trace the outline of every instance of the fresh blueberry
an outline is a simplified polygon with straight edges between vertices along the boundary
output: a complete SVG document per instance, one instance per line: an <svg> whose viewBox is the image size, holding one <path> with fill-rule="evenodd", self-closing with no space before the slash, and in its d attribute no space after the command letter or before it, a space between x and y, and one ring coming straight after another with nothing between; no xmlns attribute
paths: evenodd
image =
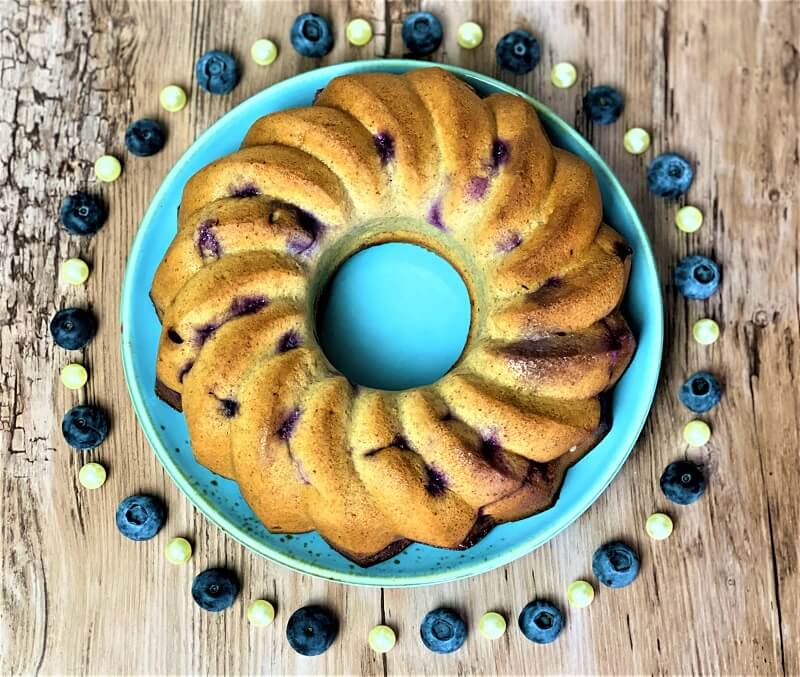
<svg viewBox="0 0 800 677"><path fill-rule="evenodd" d="M300 15L295 19L290 32L290 40L295 50L303 56L314 58L322 58L331 51L333 44L333 35L328 21L323 17L315 13L308 12Z"/></svg>
<svg viewBox="0 0 800 677"><path fill-rule="evenodd" d="M540 62L540 46L538 40L528 31L518 29L505 34L498 42L495 50L497 63L502 69L507 70L519 75L527 74Z"/></svg>
<svg viewBox="0 0 800 677"><path fill-rule="evenodd" d="M239 71L237 63L231 54L217 50L212 50L201 56L197 61L195 71L197 81L200 87L213 94L226 94L233 90L239 81Z"/></svg>
<svg viewBox="0 0 800 677"><path fill-rule="evenodd" d="M65 415L62 421L62 434L69 445L74 448L80 450L92 449L100 445L107 437L109 425L107 415L100 409L90 405L79 405L69 410Z"/></svg>
<svg viewBox="0 0 800 677"><path fill-rule="evenodd" d="M459 649L463 644L466 638L467 630L465 622L458 613L451 609L445 608L439 608L429 612L425 617L420 627L421 638L426 647L434 653L450 653Z"/></svg>
<svg viewBox="0 0 800 677"><path fill-rule="evenodd" d="M600 547L594 554L592 560L592 570L600 582L610 588L622 588L633 582L639 571L639 558L635 551L623 542L611 542Z"/></svg>
<svg viewBox="0 0 800 677"><path fill-rule="evenodd" d="M197 575L192 584L191 593L194 600L204 611L215 612L220 612L231 606L237 596L239 589L238 579L232 571L221 568L210 568Z"/></svg>
<svg viewBox="0 0 800 677"><path fill-rule="evenodd" d="M53 317L50 323L50 332L56 344L67 350L78 350L83 348L95 335L97 328L97 323L95 317L90 311L78 308L69 308L58 311Z"/></svg>
<svg viewBox="0 0 800 677"><path fill-rule="evenodd" d="M338 623L335 617L323 607L313 605L298 609L291 616L287 624L286 633L287 639L291 647L299 654L305 656L315 656L324 653L332 644L338 633Z"/></svg>
<svg viewBox="0 0 800 677"><path fill-rule="evenodd" d="M595 124L606 125L616 122L622 112L624 105L624 100L622 94L614 88L606 85L602 85L591 88L585 95L583 101L584 110L588 118Z"/></svg>
<svg viewBox="0 0 800 677"><path fill-rule="evenodd" d="M660 479L660 487L666 498L675 503L682 505L688 505L699 499L705 491L706 481L703 472L699 466L689 461L682 460L673 462L666 467Z"/></svg>
<svg viewBox="0 0 800 677"><path fill-rule="evenodd" d="M60 208L60 219L65 229L72 234L85 236L95 234L105 222L107 217L107 211L102 201L97 197L82 191L66 197L62 202Z"/></svg>
<svg viewBox="0 0 800 677"><path fill-rule="evenodd" d="M557 607L548 601L540 600L535 600L525 606L519 616L518 623L521 631L528 640L540 644L545 644L553 642L563 629L563 616Z"/></svg>
<svg viewBox="0 0 800 677"><path fill-rule="evenodd" d="M406 47L414 56L426 56L438 49L443 39L443 30L442 25L438 18L429 12L415 12L407 16L403 23L401 33L403 41Z"/></svg>
<svg viewBox="0 0 800 677"><path fill-rule="evenodd" d="M665 153L658 156L651 161L647 171L647 188L658 197L669 198L676 198L688 191L693 181L694 172L689 162L683 156L673 153Z"/></svg>
<svg viewBox="0 0 800 677"><path fill-rule="evenodd" d="M128 126L125 135L125 142L128 149L132 154L140 157L144 157L153 155L162 149L166 140L166 135L160 123L155 120L145 118L135 121Z"/></svg>
<svg viewBox="0 0 800 677"><path fill-rule="evenodd" d="M719 403L721 396L721 387L718 381L710 372L701 371L692 375L681 387L679 393L679 399L687 408L696 413L703 413L708 411Z"/></svg>
<svg viewBox="0 0 800 677"><path fill-rule="evenodd" d="M142 541L151 539L161 530L166 518L166 510L162 501L154 496L146 495L133 495L124 499L119 505L116 512L116 525L120 533L127 538L134 541Z"/></svg>
<svg viewBox="0 0 800 677"><path fill-rule="evenodd" d="M680 260L674 271L674 281L678 290L684 297L694 300L701 300L709 298L716 290L720 282L720 270L718 264L707 257L699 255L691 255Z"/></svg>

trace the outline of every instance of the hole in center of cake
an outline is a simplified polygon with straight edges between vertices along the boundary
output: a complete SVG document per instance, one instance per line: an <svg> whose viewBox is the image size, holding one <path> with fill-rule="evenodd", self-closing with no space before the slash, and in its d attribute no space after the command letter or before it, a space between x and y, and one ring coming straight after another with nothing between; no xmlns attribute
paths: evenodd
<svg viewBox="0 0 800 677"><path fill-rule="evenodd" d="M397 242L371 246L353 255L342 264L327 283L319 299L316 322L317 334L324 353L333 365L352 382L362 386L388 390L403 390L433 383L446 374L459 358L467 342L471 320L471 303L467 286L458 271L445 259L418 245Z"/></svg>

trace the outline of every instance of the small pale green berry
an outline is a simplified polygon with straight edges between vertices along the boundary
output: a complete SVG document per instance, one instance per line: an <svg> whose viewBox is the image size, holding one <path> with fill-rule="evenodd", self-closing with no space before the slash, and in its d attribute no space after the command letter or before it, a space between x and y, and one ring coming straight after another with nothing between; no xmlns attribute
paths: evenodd
<svg viewBox="0 0 800 677"><path fill-rule="evenodd" d="M61 371L60 378L63 385L69 389L73 390L77 390L83 387L88 382L88 373L86 369L83 365L76 363L72 363L64 366Z"/></svg>
<svg viewBox="0 0 800 677"><path fill-rule="evenodd" d="M568 62L562 62L554 65L551 70L550 76L552 84L559 88L564 89L572 87L575 83L577 79L577 71L574 65Z"/></svg>
<svg viewBox="0 0 800 677"><path fill-rule="evenodd" d="M663 540L669 537L673 530L673 521L669 516L663 513L653 513L648 518L645 525L646 532L653 540Z"/></svg>
<svg viewBox="0 0 800 677"><path fill-rule="evenodd" d="M575 580L567 587L567 596L570 606L577 608L584 608L589 606L593 601L595 593L591 584L583 580Z"/></svg>
<svg viewBox="0 0 800 677"><path fill-rule="evenodd" d="M506 619L500 614L496 612L487 612L480 618L478 626L479 633L486 638L492 640L498 639L504 635L506 631L507 625Z"/></svg>
<svg viewBox="0 0 800 677"><path fill-rule="evenodd" d="M91 462L82 466L79 472L79 481L81 485L88 489L95 489L99 488L105 483L107 476L106 469L98 463Z"/></svg>
<svg viewBox="0 0 800 677"><path fill-rule="evenodd" d="M675 217L675 224L680 230L686 233L691 233L695 232L702 226L704 218L702 212L696 207L691 205L687 205L678 210Z"/></svg>
<svg viewBox="0 0 800 677"><path fill-rule="evenodd" d="M460 46L465 49L473 49L477 47L482 43L484 36L482 28L478 23L468 21L461 24L457 30L457 41Z"/></svg>
<svg viewBox="0 0 800 677"><path fill-rule="evenodd" d="M703 446L710 440L711 434L711 430L708 424L701 420L698 419L688 422L684 428L683 433L684 440L691 446L696 447Z"/></svg>
<svg viewBox="0 0 800 677"><path fill-rule="evenodd" d="M115 157L111 155L103 155L95 161L94 169L97 179L103 182L112 182L118 179L121 174L122 169L120 161Z"/></svg>
<svg viewBox="0 0 800 677"><path fill-rule="evenodd" d="M346 36L349 42L356 46L363 46L369 43L373 36L373 30L371 24L363 18L357 18L350 21L346 28Z"/></svg>
<svg viewBox="0 0 800 677"><path fill-rule="evenodd" d="M187 102L187 95L184 89L177 85L168 85L161 90L159 97L159 101L162 108L169 112L177 112L183 109Z"/></svg>
<svg viewBox="0 0 800 677"><path fill-rule="evenodd" d="M254 42L250 51L252 59L259 65L265 66L273 63L276 59L278 55L278 50L276 45L272 40L266 39L259 39Z"/></svg>
<svg viewBox="0 0 800 677"><path fill-rule="evenodd" d="M706 318L697 321L693 326L692 331L693 338L699 343L703 345L710 345L717 341L720 335L720 330L719 325L712 319Z"/></svg>
<svg viewBox="0 0 800 677"><path fill-rule="evenodd" d="M636 155L642 154L649 149L651 141L650 134L643 128L636 127L628 130L623 137L623 144L627 152Z"/></svg>
<svg viewBox="0 0 800 677"><path fill-rule="evenodd" d="M60 269L60 276L63 281L72 285L81 285L85 283L89 277L90 271L88 264L80 258L70 258L63 262Z"/></svg>
<svg viewBox="0 0 800 677"><path fill-rule="evenodd" d="M273 605L268 601L261 599L256 599L249 604L246 613L247 619L253 626L262 627L270 625L274 621L275 615L275 610Z"/></svg>
<svg viewBox="0 0 800 677"><path fill-rule="evenodd" d="M368 635L368 644L376 653L385 653L391 650L396 645L396 636L395 632L391 627L384 625L377 625L371 629Z"/></svg>
<svg viewBox="0 0 800 677"><path fill-rule="evenodd" d="M180 537L175 537L169 541L165 547L165 557L170 563L178 565L188 562L192 555L192 547L187 539Z"/></svg>

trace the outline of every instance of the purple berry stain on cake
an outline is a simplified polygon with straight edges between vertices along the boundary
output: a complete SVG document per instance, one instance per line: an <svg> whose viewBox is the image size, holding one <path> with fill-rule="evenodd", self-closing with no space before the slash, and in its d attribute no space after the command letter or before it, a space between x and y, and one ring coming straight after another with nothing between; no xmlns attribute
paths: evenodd
<svg viewBox="0 0 800 677"><path fill-rule="evenodd" d="M323 224L312 213L297 207L297 224L316 241L320 235L323 229Z"/></svg>
<svg viewBox="0 0 800 677"><path fill-rule="evenodd" d="M260 190L254 183L250 182L251 183L246 183L240 186L234 186L229 189L230 196L236 198L244 198L257 196L261 194Z"/></svg>
<svg viewBox="0 0 800 677"><path fill-rule="evenodd" d="M395 447L402 450L409 451L411 450L411 448L408 441L403 435L398 433L394 437L390 446Z"/></svg>
<svg viewBox="0 0 800 677"><path fill-rule="evenodd" d="M504 238L498 242L497 247L500 252L508 253L519 247L522 243L522 238L520 234L515 232L510 233Z"/></svg>
<svg viewBox="0 0 800 677"><path fill-rule="evenodd" d="M497 437L495 431L490 434L483 436L479 452L482 457L494 471L506 474L510 471L502 446Z"/></svg>
<svg viewBox="0 0 800 677"><path fill-rule="evenodd" d="M220 323L215 323L208 323L199 327L195 328L195 343L202 347L207 341L220 327Z"/></svg>
<svg viewBox="0 0 800 677"><path fill-rule="evenodd" d="M623 345L622 341L625 337L624 334L617 332L611 327L608 324L607 320L605 318L601 322L606 330L605 337L605 346L608 351L613 353L617 353L622 349Z"/></svg>
<svg viewBox="0 0 800 677"><path fill-rule="evenodd" d="M300 415L300 412L299 408L295 408L288 414L279 427L276 433L279 438L285 441L289 439L292 435Z"/></svg>
<svg viewBox="0 0 800 677"><path fill-rule="evenodd" d="M467 195L471 200L476 201L483 199L489 187L489 178L481 176L472 176L468 182L466 187Z"/></svg>
<svg viewBox="0 0 800 677"><path fill-rule="evenodd" d="M221 245L213 229L219 224L217 220L211 219L202 222L199 226L197 232L197 245L200 255L204 259L213 258L215 259L220 257L222 253Z"/></svg>
<svg viewBox="0 0 800 677"><path fill-rule="evenodd" d="M279 353L284 353L299 347L302 343L301 337L296 330L290 330L282 335L278 342L277 351Z"/></svg>
<svg viewBox="0 0 800 677"><path fill-rule="evenodd" d="M394 141L393 137L387 132L381 132L374 135L373 140L382 165L384 166L394 159L395 154Z"/></svg>
<svg viewBox="0 0 800 677"><path fill-rule="evenodd" d="M248 296L246 297L239 297L234 299L230 307L229 314L231 318L253 314L259 311L268 305L269 299L264 296Z"/></svg>
<svg viewBox="0 0 800 677"><path fill-rule="evenodd" d="M491 161L492 167L495 171L508 161L510 153L509 150L508 145L500 139L496 139L493 143L491 153Z"/></svg>
<svg viewBox="0 0 800 677"><path fill-rule="evenodd" d="M502 449L502 448L495 435L493 434L482 438L480 450L481 456L491 464L494 464L499 459L499 455Z"/></svg>
<svg viewBox="0 0 800 677"><path fill-rule="evenodd" d="M293 465L296 472L298 478L302 483L310 486L311 482L302 465L299 460L295 457L291 455Z"/></svg>
<svg viewBox="0 0 800 677"><path fill-rule="evenodd" d="M259 295L260 296L252 296L238 297L233 300L228 312L221 320L209 322L194 329L194 343L202 347L225 322L236 317L252 314L264 308L270 301L267 297Z"/></svg>
<svg viewBox="0 0 800 677"><path fill-rule="evenodd" d="M313 214L294 205L287 205L286 208L292 210L295 216L296 223L302 231L301 235L296 233L291 236L287 244L289 251L294 254L302 254L308 252L319 239L324 229L324 225Z"/></svg>
<svg viewBox="0 0 800 677"><path fill-rule="evenodd" d="M609 379L612 376L620 355L631 340L631 335L626 331L624 327L614 327L609 325L607 319L603 319L602 323L606 331L604 339L605 347L609 354L611 359L609 367Z"/></svg>
<svg viewBox="0 0 800 677"><path fill-rule="evenodd" d="M237 401L229 398L217 398L220 406L219 409L222 416L226 418L233 418L238 414L240 405Z"/></svg>
<svg viewBox="0 0 800 677"><path fill-rule="evenodd" d="M446 476L439 470L432 466L428 465L426 467L426 480L425 489L431 496L436 497L441 496L447 488L447 483Z"/></svg>
<svg viewBox="0 0 800 677"><path fill-rule="evenodd" d="M431 206L427 215L427 222L437 228L443 231L447 231L443 222L441 202L440 200L436 200Z"/></svg>

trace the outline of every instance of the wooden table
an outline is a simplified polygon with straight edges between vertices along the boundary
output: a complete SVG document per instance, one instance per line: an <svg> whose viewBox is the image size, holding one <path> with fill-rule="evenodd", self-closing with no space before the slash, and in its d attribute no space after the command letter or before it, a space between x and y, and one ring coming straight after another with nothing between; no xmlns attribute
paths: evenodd
<svg viewBox="0 0 800 677"><path fill-rule="evenodd" d="M471 580L421 590L347 588L298 575L253 555L206 521L171 484L139 430L126 392L119 355L117 314L125 257L144 210L162 178L196 136L231 107L272 83L319 64L295 55L286 36L293 17L307 7L329 16L337 34L335 49L321 64L378 56L402 56L401 21L420 2L110 2L2 0L0 40L0 230L0 433L2 437L0 673L508 673L800 673L800 574L798 570L798 436L800 357L798 234L800 175L800 6L795 3L421 2L445 22L445 42L434 58L502 78L545 102L586 135L621 177L650 233L664 284L668 325L662 382L647 426L632 456L608 491L568 531L516 563ZM620 591L599 590L592 607L568 613L566 632L551 646L535 646L515 626L521 606L537 596L553 597L565 607L565 587L573 578L591 577L590 554L602 542L622 535L638 546L644 565L636 584ZM110 221L93 239L72 238L57 226L61 197L94 181L91 162L106 150L126 158L126 170L118 182L97 188L110 204ZM664 149L682 152L696 163L696 180L687 199L705 212L704 228L688 237L672 225L677 204L653 198L645 188L645 164ZM58 371L72 356L52 344L46 325L56 309L75 304L92 306L102 321L99 335L82 356L92 375L86 390L72 394L59 385ZM724 401L707 417L715 433L706 448L688 449L679 434L689 415L675 397L681 381L699 368L710 368L725 381ZM342 617L341 635L329 653L313 659L296 656L283 638L290 611L311 602L326 602ZM156 541L141 546L118 537L112 520L119 499L140 489L165 496L170 521ZM106 443L92 453L74 454L62 442L58 424L66 408L85 401L101 403L113 413L113 431ZM464 649L449 656L433 656L419 642L418 625L424 612L445 602L463 611L472 629ZM706 302L686 302L669 282L672 264L690 251L712 255L724 265L722 289ZM243 595L233 608L217 616L202 612L189 599L192 575L219 563L235 568L243 579ZM231 50L245 67L242 82L230 97L199 95L191 77L196 58L211 47ZM706 496L690 508L671 507L657 488L664 465L683 456L704 463L710 480ZM499 36L519 25L531 29L543 43L542 63L528 77L499 72L493 48ZM627 95L624 117L612 127L591 127L580 110L582 93L596 83L613 83ZM155 115L169 124L169 144L148 161L125 156L122 133L130 120ZM56 279L60 261L77 254L92 262L93 275L85 288L68 288ZM279 615L274 627L254 630L245 621L246 601L260 595L275 601ZM161 555L165 540L176 533L191 536L196 554L188 567L170 567ZM648 513L666 508L676 519L676 533L666 542L651 542L642 531ZM190 104L179 115L166 114L158 108L158 90L172 81L191 88ZM507 613L511 631L494 644L477 635L477 619L491 608ZM396 627L400 643L384 658L369 651L365 635L379 621ZM368 17L377 31L373 42L359 50L341 37L348 17ZM249 45L263 35L277 39L282 51L276 64L262 69L249 61ZM625 129L638 124L652 131L653 147L643 158L626 154L621 143ZM456 27L467 18L481 22L487 35L483 46L469 53L456 46ZM78 469L89 459L108 465L109 481L92 493L78 485ZM704 315L719 321L723 338L710 348L692 342L689 328ZM560 91L549 82L550 66L564 59L576 64L578 86Z"/></svg>

